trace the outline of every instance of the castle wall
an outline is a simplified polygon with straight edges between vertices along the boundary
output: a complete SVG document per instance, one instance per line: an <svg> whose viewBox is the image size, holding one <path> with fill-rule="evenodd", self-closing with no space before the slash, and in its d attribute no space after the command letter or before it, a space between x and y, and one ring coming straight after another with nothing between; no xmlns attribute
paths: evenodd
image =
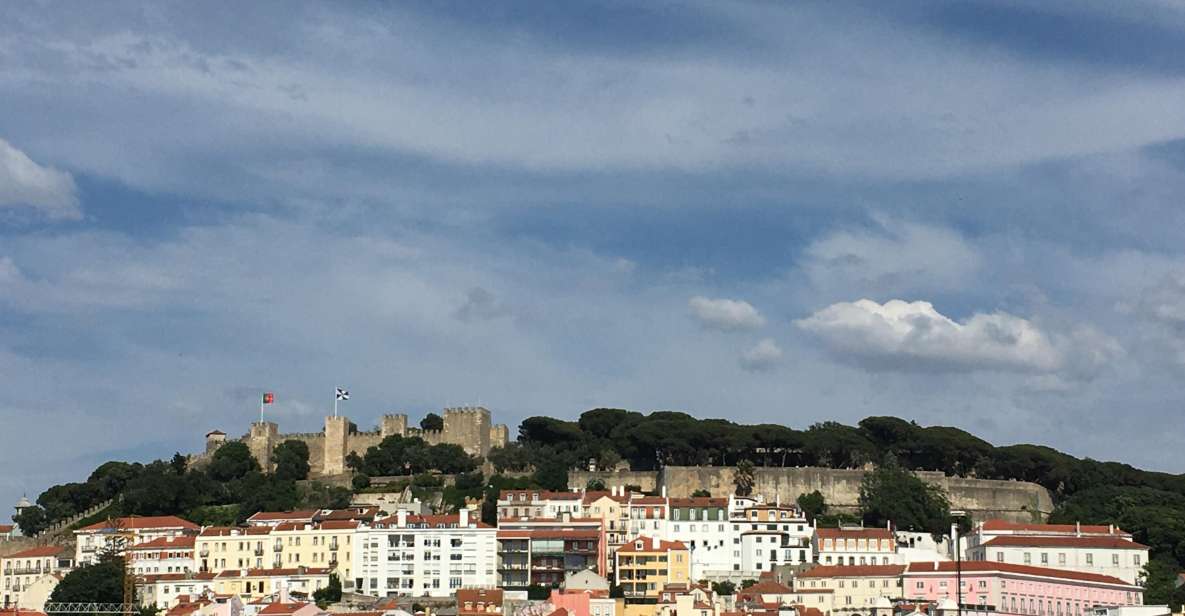
<svg viewBox="0 0 1185 616"><path fill-rule="evenodd" d="M966 510L975 521L991 518L1001 518L1019 522L1043 521L1053 509L1052 498L1046 489L1034 483L949 477L939 472L923 471L917 473L919 477L946 490L953 509ZM799 495L817 490L822 494L830 509L841 512L854 512L858 510L859 487L866 471L860 470L810 467L788 468L759 468L754 469L754 493L764 496L767 500L778 499L784 502L793 502ZM603 472L569 471L569 487L584 488L588 480L595 477L603 480L607 486L640 485L645 491L656 491L665 487L669 497L689 497L696 489L706 489L715 496L723 496L735 492L734 467L688 467L668 466L661 471L639 472Z"/></svg>
<svg viewBox="0 0 1185 616"><path fill-rule="evenodd" d="M490 412L482 407L463 407L444 410L444 425L443 436L444 442L460 445L471 455L485 456L490 448Z"/></svg>
<svg viewBox="0 0 1185 616"><path fill-rule="evenodd" d="M509 432L508 427L504 424L497 424L490 427L490 448L499 447L506 447L509 442Z"/></svg>
<svg viewBox="0 0 1185 616"><path fill-rule="evenodd" d="M355 453L360 456L364 455L369 447L376 446L380 444L384 437L381 431L375 432L360 432L348 435L346 449L347 454L351 453Z"/></svg>

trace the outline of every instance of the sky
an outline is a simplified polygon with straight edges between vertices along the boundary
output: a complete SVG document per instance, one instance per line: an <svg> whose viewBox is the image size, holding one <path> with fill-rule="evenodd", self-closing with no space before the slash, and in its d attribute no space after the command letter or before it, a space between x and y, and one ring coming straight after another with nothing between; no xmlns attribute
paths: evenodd
<svg viewBox="0 0 1185 616"><path fill-rule="evenodd" d="M245 434L265 390L277 395L266 415L287 432L319 431L339 385L352 393L341 409L364 429L391 411L418 417L449 406L482 404L512 428L532 414L569 418L601 406L796 426L882 415L963 428L996 444L1040 443L1074 454L1181 473L1179 418L1185 385L1185 5L1174 0L969 2L549 2L317 3L285 2L19 3L5 7L0 34L0 508L62 481L80 481L106 459L147 460L200 450L207 430Z"/></svg>

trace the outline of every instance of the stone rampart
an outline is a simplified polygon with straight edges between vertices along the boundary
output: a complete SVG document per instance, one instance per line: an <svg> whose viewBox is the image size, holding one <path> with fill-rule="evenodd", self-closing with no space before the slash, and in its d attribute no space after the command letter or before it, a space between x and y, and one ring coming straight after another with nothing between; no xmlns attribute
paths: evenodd
<svg viewBox="0 0 1185 616"><path fill-rule="evenodd" d="M1053 509L1052 498L1046 488L1030 482L989 480L945 476L942 472L922 471L917 473L924 481L941 486L950 498L952 508L966 510L975 521L991 518L1000 518L1021 522L1043 521ZM758 467L754 471L754 492L770 500L779 499L783 502L793 502L801 494L818 490L832 510L840 512L853 512L858 509L859 487L866 471L855 469L832 469L815 467L775 468ZM659 471L599 472L569 471L569 487L583 489L591 478L599 478L608 486L639 485L646 491L659 491L665 488L669 497L689 497L695 490L704 489L717 496L731 494L735 488L733 467L689 467L669 466Z"/></svg>

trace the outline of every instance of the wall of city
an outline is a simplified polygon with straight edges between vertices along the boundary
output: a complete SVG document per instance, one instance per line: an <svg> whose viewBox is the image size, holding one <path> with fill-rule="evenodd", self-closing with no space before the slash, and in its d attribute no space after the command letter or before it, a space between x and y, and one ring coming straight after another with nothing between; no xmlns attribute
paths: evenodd
<svg viewBox="0 0 1185 616"><path fill-rule="evenodd" d="M1000 518L1020 522L1043 521L1053 509L1052 499L1048 491L1040 485L1021 481L988 480L945 476L942 472L922 471L917 473L925 481L940 486L947 492L953 509L966 510L976 521L991 518ZM754 471L754 493L791 503L801 494L818 490L832 509L839 512L855 512L858 508L859 487L866 471L855 469L835 469L812 467L778 468L759 468ZM696 489L706 489L714 495L724 495L734 492L734 467L688 467L668 466L660 471L602 472L572 471L569 475L569 487L583 488L591 478L599 478L608 486L638 485L648 491L666 490L667 495L673 497L689 497Z"/></svg>

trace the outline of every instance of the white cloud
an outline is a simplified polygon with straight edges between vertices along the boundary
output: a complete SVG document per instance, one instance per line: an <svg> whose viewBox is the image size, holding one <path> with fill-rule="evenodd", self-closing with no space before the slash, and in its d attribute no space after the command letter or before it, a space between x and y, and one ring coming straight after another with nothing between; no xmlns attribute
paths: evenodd
<svg viewBox="0 0 1185 616"><path fill-rule="evenodd" d="M772 338L766 338L761 340L742 354L739 361L742 368L749 371L760 371L772 369L782 358L784 354L782 350Z"/></svg>
<svg viewBox="0 0 1185 616"><path fill-rule="evenodd" d="M811 243L804 251L805 259L802 267L814 287L828 294L845 293L854 288L866 293L900 294L938 289L949 291L967 284L981 265L981 256L960 234L950 229L922 224L893 222L881 220L877 229L857 231L844 230L831 233Z"/></svg>
<svg viewBox="0 0 1185 616"><path fill-rule="evenodd" d="M765 325L765 318L750 304L742 300L735 300L724 298L714 299L701 296L695 296L690 299L688 303L693 316L698 320L703 327L722 331L736 331L757 329Z"/></svg>
<svg viewBox="0 0 1185 616"><path fill-rule="evenodd" d="M37 164L23 152L0 137L0 207L30 207L53 219L81 219L74 180L69 173Z"/></svg>
<svg viewBox="0 0 1185 616"><path fill-rule="evenodd" d="M863 298L859 301L836 303L796 322L797 326L815 335L837 356L876 370L970 371L993 370L1040 374L1063 372L1075 377L1088 377L1119 351L1112 341L1100 334L1077 332L1072 336L1056 336L1042 330L1031 321L1004 312L976 313L963 322L957 322L938 312L929 302L892 300L882 304Z"/></svg>

